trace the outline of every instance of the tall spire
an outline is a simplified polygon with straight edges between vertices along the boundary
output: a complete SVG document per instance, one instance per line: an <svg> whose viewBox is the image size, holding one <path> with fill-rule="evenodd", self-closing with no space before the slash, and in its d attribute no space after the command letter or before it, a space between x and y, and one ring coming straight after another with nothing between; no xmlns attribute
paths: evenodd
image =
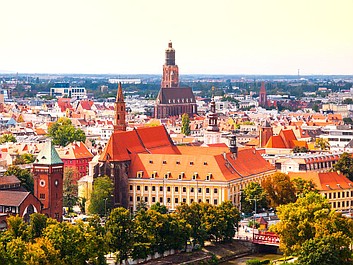
<svg viewBox="0 0 353 265"><path fill-rule="evenodd" d="M115 111L114 128L114 132L121 131L126 131L126 122L125 118L126 116L126 107L123 95L122 86L121 87L121 82L119 82L118 86L116 102L115 103Z"/></svg>

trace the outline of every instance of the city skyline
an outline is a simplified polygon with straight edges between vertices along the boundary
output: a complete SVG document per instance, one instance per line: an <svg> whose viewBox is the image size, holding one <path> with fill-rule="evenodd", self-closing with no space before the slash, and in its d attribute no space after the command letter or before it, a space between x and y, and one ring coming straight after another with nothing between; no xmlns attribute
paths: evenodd
<svg viewBox="0 0 353 265"><path fill-rule="evenodd" d="M352 1L280 1L276 0L264 1L179 1L175 2L134 0L130 1L85 1L79 0L70 2L66 0L55 3L42 0L25 1L19 0L1 3L2 14L0 18L0 23L3 27L3 37L0 46L0 72L39 73L133 74L161 74L164 61L164 51L170 39L176 51L176 63L180 68L180 74L256 74L260 75L273 74L285 74L296 75L300 68L300 75L331 74L353 75L353 37L350 33L351 20L350 15L353 5Z"/></svg>

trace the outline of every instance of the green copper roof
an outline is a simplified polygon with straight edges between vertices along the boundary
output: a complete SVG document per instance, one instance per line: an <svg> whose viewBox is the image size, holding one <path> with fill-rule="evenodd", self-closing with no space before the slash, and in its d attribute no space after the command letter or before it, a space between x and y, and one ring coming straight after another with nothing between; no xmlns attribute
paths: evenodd
<svg viewBox="0 0 353 265"><path fill-rule="evenodd" d="M43 148L39 153L34 163L37 164L52 165L57 164L61 164L63 163L58 154L54 146L51 141L49 141L44 144Z"/></svg>

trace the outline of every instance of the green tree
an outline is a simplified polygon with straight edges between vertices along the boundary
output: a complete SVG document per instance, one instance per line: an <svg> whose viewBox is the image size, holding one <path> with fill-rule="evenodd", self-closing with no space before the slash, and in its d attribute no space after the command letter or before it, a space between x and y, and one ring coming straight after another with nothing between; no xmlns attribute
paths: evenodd
<svg viewBox="0 0 353 265"><path fill-rule="evenodd" d="M17 155L15 160L13 161L13 165L28 164L32 163L36 160L35 159L34 155L29 153L24 153L26 154L18 155Z"/></svg>
<svg viewBox="0 0 353 265"><path fill-rule="evenodd" d="M76 183L75 184L73 180L75 173L74 169L70 167L65 167L64 170L63 191L63 205L64 207L68 207L68 212L72 212L73 211L73 207L77 204L78 200L78 187Z"/></svg>
<svg viewBox="0 0 353 265"><path fill-rule="evenodd" d="M14 135L12 134L2 134L4 135L0 136L0 144L6 143L7 142L11 142L16 143L17 141Z"/></svg>
<svg viewBox="0 0 353 265"><path fill-rule="evenodd" d="M224 203L223 201L219 207L218 205L219 211L220 209L219 213L221 217L224 221L225 222L224 229L225 230L221 231L222 240L227 241L231 241L234 236L236 231L235 227L238 227L238 223L240 220L240 215L238 210L236 206L233 205L231 201L225 201Z"/></svg>
<svg viewBox="0 0 353 265"><path fill-rule="evenodd" d="M339 264L345 265L352 264L351 259L352 254L349 247L351 242L350 238L340 232L328 235L324 235L323 237L316 237L312 239L307 240L303 245L299 253L298 257L298 261L300 265L318 265L316 264L325 265Z"/></svg>
<svg viewBox="0 0 353 265"><path fill-rule="evenodd" d="M156 203L152 205L151 205L150 209L153 210L154 210L162 214L166 214L168 211L167 207L164 205L162 205L158 202Z"/></svg>
<svg viewBox="0 0 353 265"><path fill-rule="evenodd" d="M34 192L34 185L33 178L32 174L29 169L21 169L19 166L15 165L14 166L10 166L6 172L4 174L5 176L9 176L13 175L17 177L21 182L21 184L24 188L32 193Z"/></svg>
<svg viewBox="0 0 353 265"><path fill-rule="evenodd" d="M312 180L305 180L301 178L296 178L292 180L296 193L297 198L298 197L302 197L306 195L307 193L312 192L318 192L316 188L315 189L315 185Z"/></svg>
<svg viewBox="0 0 353 265"><path fill-rule="evenodd" d="M328 139L324 138L317 138L315 142L315 147L320 148L320 150L325 151L323 150L328 150L330 149L330 145L328 141Z"/></svg>
<svg viewBox="0 0 353 265"><path fill-rule="evenodd" d="M101 176L103 177L99 177L94 180L93 190L91 196L90 203L88 211L92 214L96 214L103 215L107 214L112 207L112 201L113 183L111 179L107 176Z"/></svg>
<svg viewBox="0 0 353 265"><path fill-rule="evenodd" d="M339 171L342 173L352 181L353 179L353 158L351 154L345 152L340 155L340 159L338 160L336 164L334 164L333 168L335 171Z"/></svg>
<svg viewBox="0 0 353 265"><path fill-rule="evenodd" d="M38 213L34 213L30 215L30 217L29 230L32 238L38 238L42 236L43 231L46 227L47 223L47 216L43 214Z"/></svg>
<svg viewBox="0 0 353 265"><path fill-rule="evenodd" d="M60 223L49 219L47 226L43 233L43 237L48 240L59 253L60 260L65 264L74 264L83 265L88 263L91 264L99 264L96 262L104 260L104 254L106 253L105 240L95 228L80 221L73 225L71 223L65 222Z"/></svg>
<svg viewBox="0 0 353 265"><path fill-rule="evenodd" d="M352 220L345 218L340 214L331 209L331 206L325 198L319 194L314 192L309 192L303 198L298 198L296 202L282 205L277 208L280 222L270 228L280 236L280 247L283 252L288 255L297 255L301 252L302 248L305 244L310 244L310 240L320 239L328 235L340 235L340 237L344 237L351 238L352 234ZM346 241L341 241L342 245L340 247L345 248L349 246L342 244ZM341 264L339 263L331 263L334 264Z"/></svg>
<svg viewBox="0 0 353 265"><path fill-rule="evenodd" d="M287 174L277 172L263 181L262 185L267 195L270 207L274 207L275 208L280 205L290 203L296 201L296 191L294 186Z"/></svg>
<svg viewBox="0 0 353 265"><path fill-rule="evenodd" d="M255 199L256 201L256 212L259 212L268 207L267 196L266 192L265 191L261 186L259 183L254 182L250 182L244 189L241 194L241 211L247 214L252 213L255 209Z"/></svg>
<svg viewBox="0 0 353 265"><path fill-rule="evenodd" d="M182 133L187 136L189 136L191 132L190 125L190 119L188 114L186 113L185 112L182 116L182 122L181 133Z"/></svg>
<svg viewBox="0 0 353 265"><path fill-rule="evenodd" d="M106 238L108 242L110 251L115 252L116 262L117 263L121 264L122 261L127 259L130 253L130 251L133 245L133 225L130 213L127 209L119 207L112 210L107 221L105 225L106 233Z"/></svg>
<svg viewBox="0 0 353 265"><path fill-rule="evenodd" d="M51 125L48 129L48 136L52 137L53 139L53 144L63 146L65 146L75 141L85 142L86 138L84 131L78 128L78 129L75 128L70 119L66 118L59 118L58 121Z"/></svg>
<svg viewBox="0 0 353 265"><path fill-rule="evenodd" d="M191 236L195 241L197 243L203 246L205 241L207 238L207 233L205 225L202 221L203 213L204 215L203 210L201 206L201 204L195 202L191 204L184 204L184 203L177 207L176 212L180 217L182 219L183 219L190 225L191 229Z"/></svg>
<svg viewBox="0 0 353 265"><path fill-rule="evenodd" d="M296 146L293 148L293 153L308 153L309 151L310 150L306 147L302 147Z"/></svg>

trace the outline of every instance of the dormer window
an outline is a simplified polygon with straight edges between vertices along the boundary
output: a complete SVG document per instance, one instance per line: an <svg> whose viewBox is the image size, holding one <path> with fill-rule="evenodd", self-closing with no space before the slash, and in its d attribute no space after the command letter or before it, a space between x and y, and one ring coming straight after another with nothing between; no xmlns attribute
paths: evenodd
<svg viewBox="0 0 353 265"><path fill-rule="evenodd" d="M143 171L138 171L137 174L137 178L142 178L143 176Z"/></svg>
<svg viewBox="0 0 353 265"><path fill-rule="evenodd" d="M182 180L184 178L185 174L184 172L181 172L178 177L179 180Z"/></svg>
<svg viewBox="0 0 353 265"><path fill-rule="evenodd" d="M167 164L167 161L165 160L164 159L162 163L164 164Z"/></svg>
<svg viewBox="0 0 353 265"><path fill-rule="evenodd" d="M206 177L206 181L210 181L210 180L212 177L212 173L208 173Z"/></svg>
<svg viewBox="0 0 353 265"><path fill-rule="evenodd" d="M205 165L209 164L205 161L204 164Z"/></svg>
<svg viewBox="0 0 353 265"><path fill-rule="evenodd" d="M198 173L196 172L194 172L192 179L195 180L198 178Z"/></svg>
<svg viewBox="0 0 353 265"><path fill-rule="evenodd" d="M171 178L170 177L171 173L169 172L168 171L165 175L165 179Z"/></svg>
<svg viewBox="0 0 353 265"><path fill-rule="evenodd" d="M192 161L190 161L190 165L194 165L194 162Z"/></svg>
<svg viewBox="0 0 353 265"><path fill-rule="evenodd" d="M153 164L153 160L149 160L149 163L152 164Z"/></svg>
<svg viewBox="0 0 353 265"><path fill-rule="evenodd" d="M179 165L180 165L180 161L176 161L176 164Z"/></svg>
<svg viewBox="0 0 353 265"><path fill-rule="evenodd" d="M151 179L155 179L157 176L157 171L153 171L152 176L151 174Z"/></svg>

